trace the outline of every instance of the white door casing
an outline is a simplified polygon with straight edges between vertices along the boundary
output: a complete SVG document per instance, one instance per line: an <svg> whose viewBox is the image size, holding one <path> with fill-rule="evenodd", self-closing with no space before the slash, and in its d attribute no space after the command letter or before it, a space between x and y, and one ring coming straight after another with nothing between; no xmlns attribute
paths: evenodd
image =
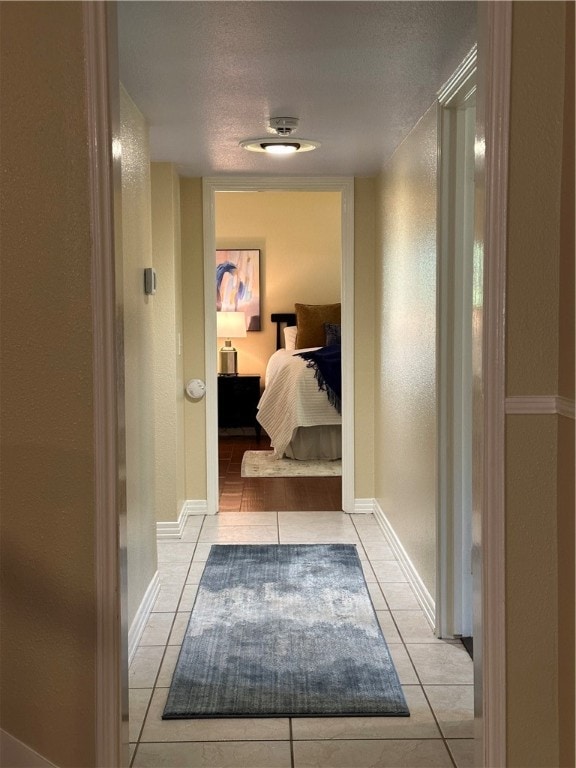
<svg viewBox="0 0 576 768"><path fill-rule="evenodd" d="M509 127L510 113L512 4L509 0L478 3L478 53L475 158L476 162L474 268L474 316L472 334L473 362L473 467L478 470L473 477L472 562L474 586L474 678L476 753L476 765L503 768L506 764L506 677L505 524L505 452L504 429L505 397L505 317Z"/></svg>
<svg viewBox="0 0 576 768"><path fill-rule="evenodd" d="M472 535L472 282L474 235L474 154L476 75L476 45L438 94L438 188L437 360L438 423L437 556L436 630L439 637L472 636L472 580L471 563Z"/></svg>
<svg viewBox="0 0 576 768"><path fill-rule="evenodd" d="M216 304L214 281L214 264L216 246L215 229L215 196L217 192L267 191L280 190L328 191L341 193L341 249L342 353L343 364L342 369L342 507L345 512L355 512L354 463L354 179L347 177L212 177L203 180L205 340L207 508L208 514L216 514L218 507L217 361Z"/></svg>
<svg viewBox="0 0 576 768"><path fill-rule="evenodd" d="M504 480L503 425L504 403L504 300L505 290L507 166L510 75L511 2L478 3L479 73L481 81L476 156L482 163L482 209L477 220L475 256L485 266L482 352L484 383L480 410L476 412L482 423L483 436L478 446L487 468L479 481L481 494L474 493L474 565L482 574L481 593L475 594L475 635L477 643L475 686L478 704L477 721L480 750L476 764L499 768L506 765L505 608L504 595ZM122 502L117 495L120 459L107 460L110 435L118 431L118 406L110 388L110 371L115 370L119 350L114 343L106 343L99 352L99 364L95 366L95 387L110 394L95 411L95 451L102 459L99 471L103 491L96 515L102 517L95 530L96 570L100 575L98 601L103 611L98 620L110 623L97 636L96 659L97 675L96 744L97 764L109 767L128 764L122 754L122 709L118 702L127 696L127 680L122 676L118 662L127 639L122 635L116 576L123 556L118 537ZM91 171L101 180L92 199L94 247L90 259L109 265L101 272L109 290L114 287L114 249L103 252L98 244L111 237L109 216L113 210L113 192L99 163L101 146L90 155ZM88 32L87 50L92 58L86 65L105 71L109 55L116 62L116 53L108 48L109 31L105 14L106 3L84 3L95 8L100 17ZM87 99L90 115L102 121L98 130L111 141L112 134L109 107L114 98L105 85L107 78L87 77ZM101 291L94 324L104 323L118 339L114 290ZM343 262L346 291L354 296L349 263ZM353 500L353 477L347 476L345 504ZM353 231L347 229L342 246L352 251ZM352 351L353 336L342 342ZM211 331L215 356L215 327ZM354 449L350 439L346 450ZM215 398L215 380L211 389Z"/></svg>
<svg viewBox="0 0 576 768"><path fill-rule="evenodd" d="M90 168L91 261L93 322L94 448L95 579L97 624L95 670L95 764L98 768L128 765L128 667L126 510L122 290L121 192L119 138L119 92L116 7L114 3L82 2L84 33L88 147Z"/></svg>

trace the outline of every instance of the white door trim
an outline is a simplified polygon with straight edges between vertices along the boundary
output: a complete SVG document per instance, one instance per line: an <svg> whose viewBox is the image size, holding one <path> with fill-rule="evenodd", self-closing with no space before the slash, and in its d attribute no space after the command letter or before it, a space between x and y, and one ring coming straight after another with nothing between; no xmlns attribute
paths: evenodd
<svg viewBox="0 0 576 768"><path fill-rule="evenodd" d="M484 580L482 638L484 649L482 735L481 765L499 768L506 765L506 725L504 564L504 444L503 439L504 417L504 319L508 129L510 86L511 1L479 3L479 34L483 37L482 60L486 82L487 117L486 192L486 297L485 318L486 354L491 363L486 372L485 452L486 456L484 513L482 521L482 567ZM127 683L122 679L116 661L128 643L121 633L121 617L109 570L119 562L125 542L119 541L118 528L107 524L111 509L117 522L120 458L105 461L106 435L118 429L120 404L108 401L95 408L95 419L105 428L96 435L96 450L103 462L98 468L108 495L108 504L101 498L95 514L99 521L95 529L96 569L103 581L98 588L99 621L108 621L104 632L99 631L96 652L98 672L96 746L98 765L106 768L126 764L122 754L122 709L118 702L120 682L124 701L127 697ZM108 106L114 99L93 79L87 78L87 98L104 131L104 141L98 150L109 151L111 128ZM95 6L96 18L100 18L86 43L91 59L100 69L108 56L117 57L108 48L106 24L101 22L105 6L112 8L114 3L86 3L85 7ZM96 388L107 388L116 365L116 345L108 343L102 351L99 365L95 365ZM115 304L109 292L104 292L99 319L118 332ZM109 211L113 203L112 186L103 184L101 203ZM102 237L106 239L105 222L97 217L94 222ZM97 153L91 151L92 172L98 174ZM353 228L348 230L343 245L353 243ZM353 281L346 288L353 299ZM97 249L93 247L92 260L98 259ZM212 332L215 350L215 327ZM350 502L348 486L346 504ZM113 677L107 678L106 668Z"/></svg>
<svg viewBox="0 0 576 768"><path fill-rule="evenodd" d="M292 190L340 192L342 201L341 219L342 233L341 297L342 305L342 353L347 365L343 365L342 376L342 504L343 511L353 513L355 509L354 484L354 179L350 177L212 177L203 179L204 235L205 365L206 395L207 514L214 514L218 507L217 373L216 302L214 280L214 256L216 248L215 231L215 196L216 192Z"/></svg>
<svg viewBox="0 0 576 768"><path fill-rule="evenodd" d="M437 572L435 630L440 637L472 635L471 514L471 480L472 410L471 353L473 229L473 114L470 110L475 104L477 53L475 45L444 87L438 92L438 249L437 292L437 504Z"/></svg>
<svg viewBox="0 0 576 768"><path fill-rule="evenodd" d="M125 497L123 433L123 377L119 372L123 362L118 356L117 340L122 337L122 323L116 311L117 296L116 281L117 269L121 267L121 251L118 240L121 221L115 208L114 184L118 182L119 157L113 158L113 133L118 124L118 88L115 5L102 2L83 2L84 44L86 53L85 70L90 185L92 326L93 330L94 494L96 617L95 702L95 763L98 768L106 768L126 764L128 746L127 675L127 633L125 623L121 620L125 581Z"/></svg>
<svg viewBox="0 0 576 768"><path fill-rule="evenodd" d="M482 748L481 765L502 768L506 765L506 622L505 581L505 322L508 176L512 18L512 3L508 0L497 2L479 3L479 76L484 86L485 132L485 200L483 361L484 397L484 443L483 496L481 520L482 605L477 607L481 615L482 670Z"/></svg>

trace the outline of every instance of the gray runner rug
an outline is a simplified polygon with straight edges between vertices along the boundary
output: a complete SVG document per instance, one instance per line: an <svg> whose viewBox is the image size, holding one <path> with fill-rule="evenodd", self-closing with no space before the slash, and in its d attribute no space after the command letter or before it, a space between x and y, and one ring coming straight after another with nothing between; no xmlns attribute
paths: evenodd
<svg viewBox="0 0 576 768"><path fill-rule="evenodd" d="M218 717L316 716L372 715L405 716L410 714L369 595L355 545L342 544L295 545L213 545L203 573L170 688L163 719Z"/></svg>

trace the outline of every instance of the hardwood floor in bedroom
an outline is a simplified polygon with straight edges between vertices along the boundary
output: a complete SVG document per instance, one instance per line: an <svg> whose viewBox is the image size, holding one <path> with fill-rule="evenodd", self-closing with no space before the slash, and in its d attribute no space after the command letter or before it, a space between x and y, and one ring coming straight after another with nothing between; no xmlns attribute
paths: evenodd
<svg viewBox="0 0 576 768"><path fill-rule="evenodd" d="M241 466L243 454L247 450L270 450L270 440L264 434L259 441L252 435L219 436L219 472L220 512L291 511L341 511L342 482L340 477L328 477L250 478L241 478Z"/></svg>

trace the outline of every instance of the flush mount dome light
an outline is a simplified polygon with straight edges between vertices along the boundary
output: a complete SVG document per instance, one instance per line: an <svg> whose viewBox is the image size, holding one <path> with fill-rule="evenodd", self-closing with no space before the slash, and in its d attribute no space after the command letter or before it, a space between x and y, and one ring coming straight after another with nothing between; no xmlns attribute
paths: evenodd
<svg viewBox="0 0 576 768"><path fill-rule="evenodd" d="M289 141L285 139L280 139L276 140L269 138L261 138L257 139L247 140L240 142L240 146L247 150L255 152L263 152L271 154L283 155L311 151L319 147L320 143L302 139L295 141Z"/></svg>
<svg viewBox="0 0 576 768"><path fill-rule="evenodd" d="M270 137L244 140L239 145L249 151L280 155L287 155L302 152L312 151L321 145L317 142L306 139L300 139L294 140L290 138L291 133L295 130L299 122L297 118L271 118L269 124L269 132L280 138L274 138Z"/></svg>
<svg viewBox="0 0 576 768"><path fill-rule="evenodd" d="M271 154L291 154L297 152L300 148L300 144L295 142L287 143L281 142L283 143L263 143L260 145L263 150Z"/></svg>

